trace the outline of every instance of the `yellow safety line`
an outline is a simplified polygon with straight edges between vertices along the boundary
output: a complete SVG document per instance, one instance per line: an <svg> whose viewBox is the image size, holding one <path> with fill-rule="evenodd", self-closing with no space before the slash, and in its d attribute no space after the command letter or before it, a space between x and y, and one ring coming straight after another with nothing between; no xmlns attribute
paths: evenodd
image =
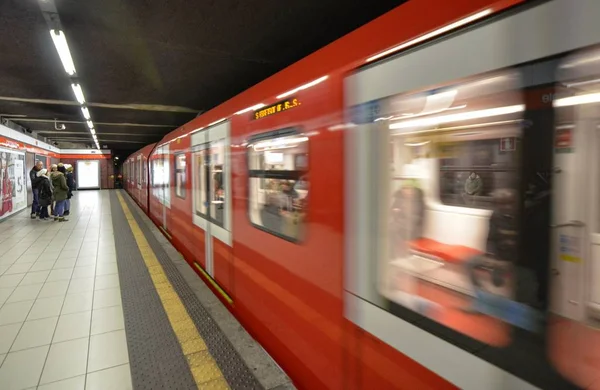
<svg viewBox="0 0 600 390"><path fill-rule="evenodd" d="M220 369L208 350L194 323L191 319L185 307L169 281L162 267L127 205L121 194L117 192L117 196L136 241L138 247L152 279L155 288L159 296L170 323L188 363L195 382L199 389L215 390L230 389Z"/></svg>

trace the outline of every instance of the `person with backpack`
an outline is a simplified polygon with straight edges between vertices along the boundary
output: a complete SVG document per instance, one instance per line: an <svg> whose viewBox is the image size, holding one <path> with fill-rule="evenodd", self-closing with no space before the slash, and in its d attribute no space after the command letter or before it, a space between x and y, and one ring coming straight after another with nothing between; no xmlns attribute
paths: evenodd
<svg viewBox="0 0 600 390"><path fill-rule="evenodd" d="M40 206L39 216L40 220L50 220L48 209L52 202L52 195L53 197L52 186L50 180L47 174L47 170L43 168L36 173L36 178L40 180L36 183L36 188L38 193L39 199L39 208Z"/></svg>
<svg viewBox="0 0 600 390"><path fill-rule="evenodd" d="M51 181L54 189L54 199L55 203L54 214L54 221L64 222L69 220L64 217L64 213L66 205L67 195L68 197L69 188L67 184L65 175L60 171L59 171L57 166L57 170L52 172L50 176Z"/></svg>

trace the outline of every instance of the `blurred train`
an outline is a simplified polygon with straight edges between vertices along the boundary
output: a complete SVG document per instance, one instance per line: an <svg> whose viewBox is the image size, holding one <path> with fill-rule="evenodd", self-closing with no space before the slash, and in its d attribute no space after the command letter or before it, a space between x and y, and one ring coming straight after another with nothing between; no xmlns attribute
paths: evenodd
<svg viewBox="0 0 600 390"><path fill-rule="evenodd" d="M509 389L600 388L600 147L600 0L457 0L451 1L411 0L168 134L164 139L129 156L124 165L126 189L241 322L302 389Z"/></svg>

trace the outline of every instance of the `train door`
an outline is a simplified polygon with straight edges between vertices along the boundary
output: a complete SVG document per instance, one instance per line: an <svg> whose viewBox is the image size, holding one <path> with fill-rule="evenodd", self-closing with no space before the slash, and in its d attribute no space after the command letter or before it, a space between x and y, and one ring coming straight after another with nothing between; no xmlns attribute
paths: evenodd
<svg viewBox="0 0 600 390"><path fill-rule="evenodd" d="M168 211L170 208L170 180L169 157L169 145L165 143L165 145L158 147L154 156L151 161L152 165L152 192L162 206L160 211L157 211L154 215L160 221L160 226L164 231L168 232ZM135 160L133 163L139 172L141 168ZM137 176L135 180L139 180Z"/></svg>
<svg viewBox="0 0 600 390"><path fill-rule="evenodd" d="M230 156L229 149L229 122L225 122L192 135L192 158L194 223L204 231L204 247L199 249L204 251L204 270L223 287L227 290L231 288L231 263L232 259L231 216Z"/></svg>
<svg viewBox="0 0 600 390"><path fill-rule="evenodd" d="M583 319L583 306L584 246L586 225L584 221L586 210L586 191L581 191L582 171L586 169L585 145L587 136L582 129L577 129L577 133L574 138L574 125L558 125L555 131L555 149L554 153L555 173L553 180L553 191L554 197L552 213L552 226L551 311L561 316L579 321Z"/></svg>

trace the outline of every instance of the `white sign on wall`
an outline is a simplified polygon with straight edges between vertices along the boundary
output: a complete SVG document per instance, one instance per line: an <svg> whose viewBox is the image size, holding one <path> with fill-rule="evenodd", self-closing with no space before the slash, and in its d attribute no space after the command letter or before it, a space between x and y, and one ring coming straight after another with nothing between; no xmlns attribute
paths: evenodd
<svg viewBox="0 0 600 390"><path fill-rule="evenodd" d="M100 189L100 162L97 160L78 160L77 163L77 189Z"/></svg>

